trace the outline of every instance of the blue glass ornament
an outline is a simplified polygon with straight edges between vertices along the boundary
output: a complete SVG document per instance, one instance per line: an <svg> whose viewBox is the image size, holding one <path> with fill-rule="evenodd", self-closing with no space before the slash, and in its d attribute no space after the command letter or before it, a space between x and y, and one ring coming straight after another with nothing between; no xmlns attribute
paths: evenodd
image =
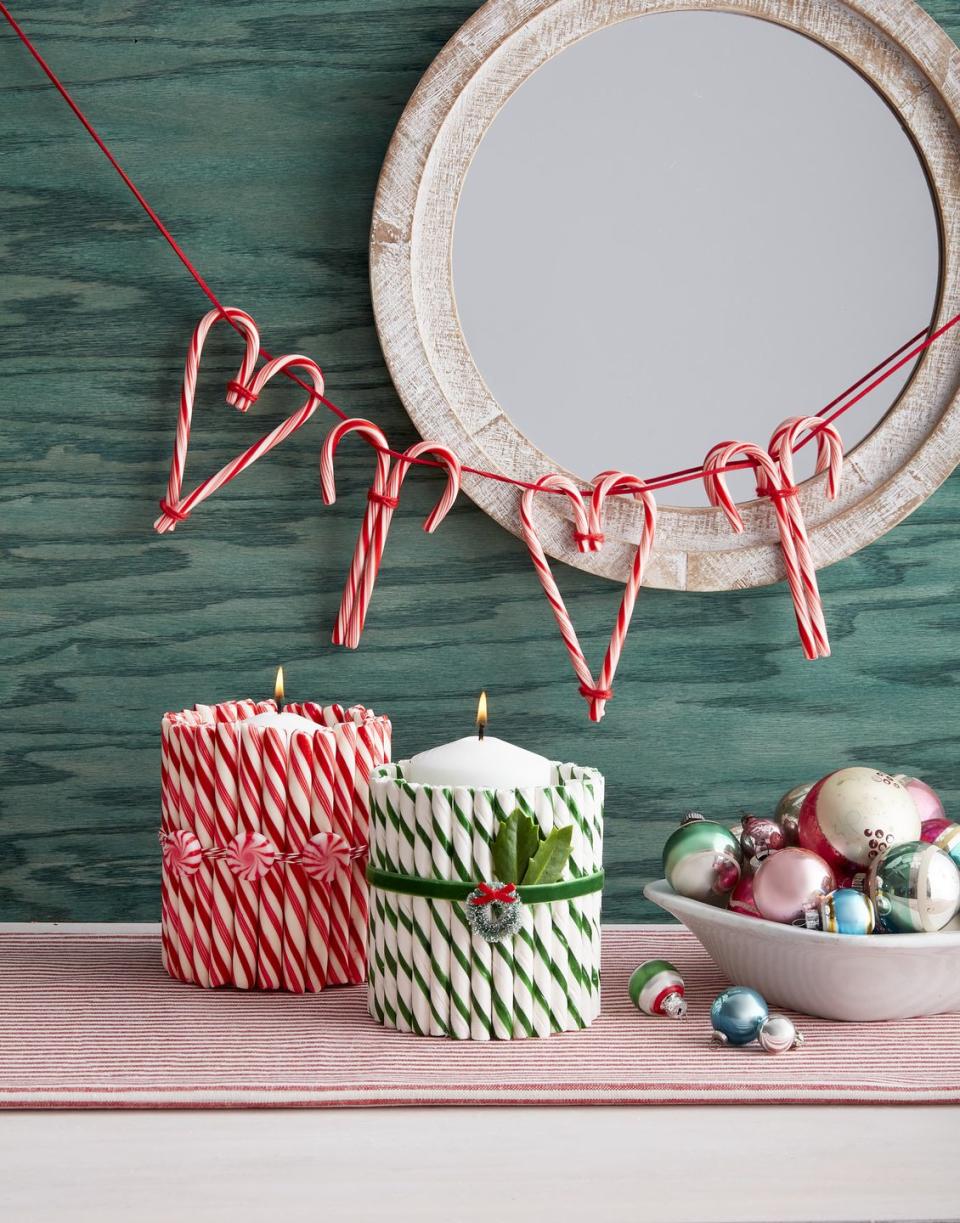
<svg viewBox="0 0 960 1223"><path fill-rule="evenodd" d="M740 1046L748 1044L757 1039L761 1028L768 1017L768 1007L762 996L755 990L742 986L733 986L721 993L714 1001L711 1008L711 1021L714 1031L714 1040L719 1043Z"/></svg>

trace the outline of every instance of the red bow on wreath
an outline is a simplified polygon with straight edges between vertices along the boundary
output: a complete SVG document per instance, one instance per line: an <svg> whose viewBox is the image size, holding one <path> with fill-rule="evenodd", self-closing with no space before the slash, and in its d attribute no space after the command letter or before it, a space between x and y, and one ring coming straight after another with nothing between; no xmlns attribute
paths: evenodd
<svg viewBox="0 0 960 1223"><path fill-rule="evenodd" d="M469 903L476 906L483 906L495 902L510 904L517 901L516 888L512 882L495 888L484 882L480 882L475 890L480 895L471 895Z"/></svg>

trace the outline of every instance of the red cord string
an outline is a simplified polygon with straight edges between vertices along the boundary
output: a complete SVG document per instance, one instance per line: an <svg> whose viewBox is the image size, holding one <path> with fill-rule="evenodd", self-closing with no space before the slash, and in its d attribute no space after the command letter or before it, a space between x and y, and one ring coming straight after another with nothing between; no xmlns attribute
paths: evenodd
<svg viewBox="0 0 960 1223"><path fill-rule="evenodd" d="M23 45L114 169L201 290L223 319L239 333L240 329L190 258L113 154L95 128L14 17L5 3L0 0L0 12ZM923 352L960 322L959 312L933 332L924 328L832 400L816 413L825 425L837 419L883 382ZM660 489L703 478L703 469L701 465L650 478L645 482L649 489ZM283 374L321 402L343 421L349 414L310 386L291 370L285 369ZM535 488L535 484L498 473L463 465L462 472L527 489ZM424 458L410 458L393 449L380 447L372 439L364 437L368 444L393 458L428 467L443 467L437 461ZM752 468L750 461L739 461L717 470L725 472ZM814 427L798 444L798 449L813 440L819 429ZM261 348L260 359L267 362L273 359L270 353Z"/></svg>

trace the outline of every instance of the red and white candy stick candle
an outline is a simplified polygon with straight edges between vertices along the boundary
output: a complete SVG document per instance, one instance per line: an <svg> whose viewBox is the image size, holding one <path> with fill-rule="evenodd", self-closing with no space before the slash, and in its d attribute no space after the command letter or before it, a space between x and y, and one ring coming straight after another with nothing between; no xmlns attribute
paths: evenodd
<svg viewBox="0 0 960 1223"><path fill-rule="evenodd" d="M234 701L165 715L162 725L161 830L163 857L161 901L163 962L171 976L207 987L224 986L316 992L329 985L356 983L365 980L367 897L364 869L369 821L368 772L390 760L391 721L363 707L322 706L312 702L281 707L283 672L278 674L278 701Z"/></svg>

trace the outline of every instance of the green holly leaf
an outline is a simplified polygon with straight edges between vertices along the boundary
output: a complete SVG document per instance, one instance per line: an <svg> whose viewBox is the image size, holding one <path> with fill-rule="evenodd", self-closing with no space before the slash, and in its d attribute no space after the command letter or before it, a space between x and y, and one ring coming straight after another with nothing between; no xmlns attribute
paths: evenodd
<svg viewBox="0 0 960 1223"><path fill-rule="evenodd" d="M571 824L563 827L555 828L541 844L535 855L530 861L522 880L525 885L557 883L562 877L571 853L573 828Z"/></svg>
<svg viewBox="0 0 960 1223"><path fill-rule="evenodd" d="M540 844L540 836L536 823L519 808L501 821L492 849L493 863L497 879L502 883L519 883L525 872L531 858L537 851Z"/></svg>

